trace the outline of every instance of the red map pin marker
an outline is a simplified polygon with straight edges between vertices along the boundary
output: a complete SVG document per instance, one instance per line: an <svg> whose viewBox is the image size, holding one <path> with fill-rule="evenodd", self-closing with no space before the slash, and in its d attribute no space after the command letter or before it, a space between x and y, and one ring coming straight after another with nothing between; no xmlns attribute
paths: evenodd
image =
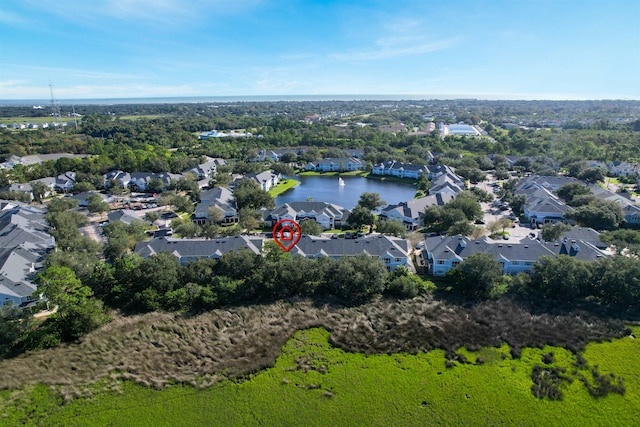
<svg viewBox="0 0 640 427"><path fill-rule="evenodd" d="M276 223L272 230L272 236L276 243L286 252L290 251L298 242L301 236L301 231L299 226L294 220L284 219Z"/></svg>

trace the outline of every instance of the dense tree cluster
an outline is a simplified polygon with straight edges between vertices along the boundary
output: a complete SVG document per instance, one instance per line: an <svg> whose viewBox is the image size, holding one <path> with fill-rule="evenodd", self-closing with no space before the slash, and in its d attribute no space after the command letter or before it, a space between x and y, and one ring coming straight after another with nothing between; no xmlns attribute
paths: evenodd
<svg viewBox="0 0 640 427"><path fill-rule="evenodd" d="M473 227L470 222L483 218L483 212L478 200L478 195L472 192L462 192L454 199L441 206L431 206L426 208L424 213L423 222L426 227L436 227L441 230L445 230L450 234L470 235L473 231Z"/></svg>
<svg viewBox="0 0 640 427"><path fill-rule="evenodd" d="M274 246L269 249L266 256L256 255L248 251L230 252L219 260L201 259L181 266L173 255L166 253L143 259L134 254L116 260L112 266L102 272L111 275L106 282L113 284L113 288L105 290L104 285L97 291L105 300L109 306L135 312L145 312L159 309L197 311L233 304L265 302L294 297L333 297L346 304L360 304L389 290L392 281L405 274L395 273L391 275L380 261L365 255L334 260L325 257L314 260L282 253ZM417 278L393 285L393 294L399 296L414 296L431 290L431 285Z"/></svg>
<svg viewBox="0 0 640 427"><path fill-rule="evenodd" d="M496 298L506 294L534 302L570 303L589 302L631 310L637 309L637 303L640 299L640 260L634 257L620 256L608 257L592 262L583 261L564 255L556 257L543 257L534 267L531 275L525 273L515 276L503 276L500 264L490 254L478 253L464 260L458 268L451 270L448 274L455 292L467 298L476 299Z"/></svg>
<svg viewBox="0 0 640 427"><path fill-rule="evenodd" d="M620 204L615 201L607 200L595 199L587 204L578 207L571 211L569 211L564 215L568 219L572 219L579 223L580 225L593 228L597 230L615 230L624 222L624 213Z"/></svg>

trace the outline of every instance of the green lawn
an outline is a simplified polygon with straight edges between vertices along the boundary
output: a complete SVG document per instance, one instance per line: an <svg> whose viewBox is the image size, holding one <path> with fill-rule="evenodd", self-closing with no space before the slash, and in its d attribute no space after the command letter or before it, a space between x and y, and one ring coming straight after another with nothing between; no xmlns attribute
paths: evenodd
<svg viewBox="0 0 640 427"><path fill-rule="evenodd" d="M275 197L300 184L300 181L295 180L291 179L286 179L280 181L275 187L271 188L268 192L272 197Z"/></svg>
<svg viewBox="0 0 640 427"><path fill-rule="evenodd" d="M523 349L520 359L512 359L507 345L497 348L484 348L477 352L458 350L474 363L479 355L485 364L467 363L445 368L444 352L438 351L417 354L370 355L351 353L332 347L328 342L329 333L321 328L298 332L285 346L274 367L251 376L244 382L223 381L205 391L178 385L159 391L128 383L120 384L120 391L100 391L97 385L93 397L77 399L66 403L47 387L0 392L0 425L53 425L76 426L101 425L128 426L216 426L287 425L320 426L365 425L369 426L482 425L572 425L581 426L614 425L618 426L637 425L640 405L640 341L627 337L606 343L589 344L583 355L590 366L598 365L601 373L612 373L624 377L625 395L612 394L597 399L590 396L582 383L578 379L563 387L564 401L539 400L531 394L531 368L541 362L542 354L553 351L555 355L554 365L571 369L577 357L563 348ZM640 335L640 327L633 327L635 335Z"/></svg>

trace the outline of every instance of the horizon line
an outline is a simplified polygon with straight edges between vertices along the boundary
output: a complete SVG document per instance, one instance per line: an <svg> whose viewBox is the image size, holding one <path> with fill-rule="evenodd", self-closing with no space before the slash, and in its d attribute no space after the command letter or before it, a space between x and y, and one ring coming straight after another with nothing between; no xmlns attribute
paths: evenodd
<svg viewBox="0 0 640 427"><path fill-rule="evenodd" d="M137 102L124 102L128 104L181 103L231 102L238 102L317 101L429 101L433 100L442 101L467 100L490 101L521 101L530 102L535 101L558 102L624 101L640 101L640 98L629 97L589 98L521 97L495 97L479 94L348 94L275 94L273 95L217 95L157 96L107 97L67 98L55 99L58 103L71 105L73 102L93 104L100 103L109 103L127 101L139 101ZM51 98L9 98L0 100L0 106L12 106L25 105L33 103L51 103Z"/></svg>

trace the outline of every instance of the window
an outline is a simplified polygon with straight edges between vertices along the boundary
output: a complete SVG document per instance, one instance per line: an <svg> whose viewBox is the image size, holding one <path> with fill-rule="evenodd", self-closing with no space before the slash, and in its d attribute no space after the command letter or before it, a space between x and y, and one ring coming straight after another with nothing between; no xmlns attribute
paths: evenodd
<svg viewBox="0 0 640 427"><path fill-rule="evenodd" d="M514 260L516 261L512 261L511 264L515 266L520 265L520 261Z"/></svg>
<svg viewBox="0 0 640 427"><path fill-rule="evenodd" d="M395 258L394 262L395 261L397 263L398 263L402 262L402 258Z"/></svg>
<svg viewBox="0 0 640 427"><path fill-rule="evenodd" d="M437 260L437 264L440 265L444 265L445 263L445 261L443 260Z"/></svg>
<svg viewBox="0 0 640 427"><path fill-rule="evenodd" d="M460 264L460 261L453 261L452 263L452 267L455 268Z"/></svg>

